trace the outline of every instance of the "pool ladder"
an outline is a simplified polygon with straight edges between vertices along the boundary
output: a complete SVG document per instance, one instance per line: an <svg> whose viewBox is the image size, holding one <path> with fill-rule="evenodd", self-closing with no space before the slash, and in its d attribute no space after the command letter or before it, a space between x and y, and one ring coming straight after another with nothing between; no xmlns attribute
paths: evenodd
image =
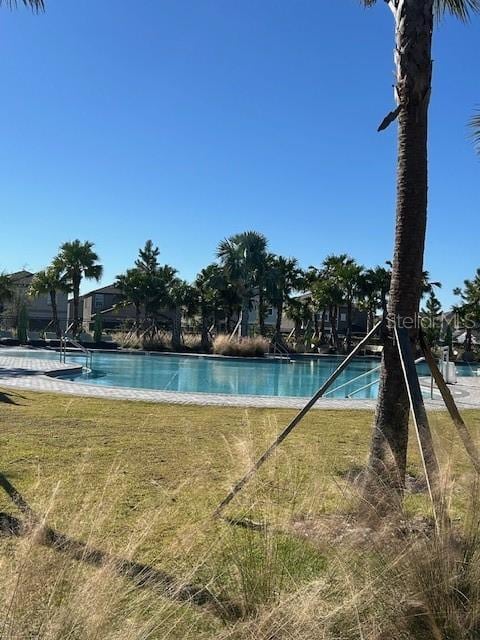
<svg viewBox="0 0 480 640"><path fill-rule="evenodd" d="M69 343L77 349L83 352L86 358L85 367L88 371L91 371L93 366L93 352L82 345L82 344L72 337L63 334L60 338L60 362L66 363L67 343Z"/></svg>

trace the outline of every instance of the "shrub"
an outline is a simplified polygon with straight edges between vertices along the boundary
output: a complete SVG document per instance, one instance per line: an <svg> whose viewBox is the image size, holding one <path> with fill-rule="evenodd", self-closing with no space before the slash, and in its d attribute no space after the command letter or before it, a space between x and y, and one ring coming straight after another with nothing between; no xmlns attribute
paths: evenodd
<svg viewBox="0 0 480 640"><path fill-rule="evenodd" d="M213 346L213 353L220 355L250 357L263 357L269 348L269 343L267 339L261 336L250 338L235 338L231 339L227 334L220 334L214 339Z"/></svg>
<svg viewBox="0 0 480 640"><path fill-rule="evenodd" d="M102 341L103 324L101 315L98 312L95 317L94 328L94 342L98 343Z"/></svg>

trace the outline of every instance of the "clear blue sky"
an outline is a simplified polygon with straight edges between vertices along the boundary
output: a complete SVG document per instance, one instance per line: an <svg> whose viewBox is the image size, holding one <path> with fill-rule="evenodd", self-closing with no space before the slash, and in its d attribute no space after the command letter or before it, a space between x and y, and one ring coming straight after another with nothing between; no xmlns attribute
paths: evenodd
<svg viewBox="0 0 480 640"><path fill-rule="evenodd" d="M298 257L302 265L319 264L327 253L348 252L369 267L391 257L394 219L395 125L382 134L375 133L377 125L393 105L392 18L383 1L367 12L354 0L47 0L47 13L36 17L21 7L16 12L0 9L0 77L2 89L0 127L0 270L38 269L46 265L62 241L76 238L93 240L105 266L104 284L133 263L139 246L149 237L160 246L162 260L176 266L183 277L190 280L200 268L212 260L220 238L251 228L265 233L274 252ZM426 267L444 283L441 300L451 302L451 289L480 266L479 243L480 162L473 152L466 124L480 98L480 16L467 26L446 18L437 31L435 42L435 74L431 118L431 162L430 211Z"/></svg>

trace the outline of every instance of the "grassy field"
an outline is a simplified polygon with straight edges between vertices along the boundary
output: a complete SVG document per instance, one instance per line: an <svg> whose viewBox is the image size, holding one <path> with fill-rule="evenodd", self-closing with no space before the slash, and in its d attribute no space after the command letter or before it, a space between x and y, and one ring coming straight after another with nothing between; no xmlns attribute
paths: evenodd
<svg viewBox="0 0 480 640"><path fill-rule="evenodd" d="M340 543L315 525L321 518L336 518L354 509L356 492L344 476L364 463L368 449L372 416L368 411L312 411L250 485L227 510L230 516L248 515L256 520L267 520L273 527L256 533L213 520L211 514L220 498L295 413L291 411L164 405L77 398L9 391L9 402L0 404L0 469L36 513L45 517L45 524L71 539L83 542L104 554L94 567L88 551L80 561L58 547L54 550L38 534L0 537L1 569L6 582L0 626L0 638L199 638L296 637L292 630L285 635L260 626L274 607L315 584L336 584L331 572L341 558L354 557L356 566L376 560L372 554L351 547L339 553ZM443 470L448 470L453 517L461 517L470 497L471 469L446 415L434 412L430 417ZM170 586L144 584L119 569L119 559L140 563L169 575ZM171 585L195 584L208 590L208 597L199 596L198 603L181 603L182 591ZM420 492L405 498L408 516L430 512L425 494ZM421 477L415 438L411 438L409 471L413 477ZM25 519L2 491L0 511ZM465 413L475 437L480 425L480 411ZM242 623L232 624L228 617L243 615ZM324 637L375 637L351 634Z"/></svg>

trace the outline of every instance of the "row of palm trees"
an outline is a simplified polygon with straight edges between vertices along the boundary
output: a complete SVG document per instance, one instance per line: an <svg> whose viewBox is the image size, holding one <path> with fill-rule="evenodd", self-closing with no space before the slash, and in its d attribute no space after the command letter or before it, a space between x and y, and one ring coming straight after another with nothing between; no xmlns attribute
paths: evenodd
<svg viewBox="0 0 480 640"><path fill-rule="evenodd" d="M275 308L274 340L283 344L282 319L285 314L295 322L295 333L298 338L305 326L313 326L308 339L339 348L337 321L340 307L346 307L346 347L351 348L354 305L365 311L368 317L368 326L372 328L377 312L386 313L391 274L390 265L366 269L353 258L345 254L327 256L320 266L301 269L296 259L277 255L269 251L266 236L254 231L247 231L232 236L220 242L216 253L216 261L203 268L191 284L180 279L175 269L158 261L159 251L149 239L140 253L134 266L118 276L115 283L122 295L122 304L135 307L135 326L138 334L146 329L154 332L168 311L173 315L174 345L179 346L181 316L199 321L202 347L207 351L210 345L211 329L223 321L229 334L237 326L241 337L249 336L251 311L256 306L256 323L260 334L264 336L272 332L265 322L268 308ZM441 283L430 282L428 272L424 272L422 288L425 294ZM328 312L330 332L325 331ZM301 296L295 294L309 292Z"/></svg>
<svg viewBox="0 0 480 640"><path fill-rule="evenodd" d="M182 280L174 267L159 262L159 250L150 239L139 252L135 265L116 277L115 284L121 295L121 305L135 308L135 329L137 333L154 333L166 322L172 323L173 347L181 347L181 316L200 326L202 349L209 350L211 340L211 328L222 322L229 333L237 326L240 336L246 337L250 330L252 309L256 307L256 324L261 335L268 335L285 347L282 332L282 318L286 315L294 321L296 339L300 338L305 327L310 327L307 340L340 348L337 328L339 308L346 307L345 345L348 350L352 344L352 319L355 306L367 313L367 327L371 328L378 313L386 314L391 275L390 263L367 270L348 254L328 255L320 266L301 269L296 259L277 255L269 251L267 238L254 230L232 235L218 244L215 261L201 270L191 284ZM57 292L72 293L73 311L70 328L74 335L81 331L80 290L83 279L100 280L103 270L92 242L77 240L62 244L49 266L35 275L29 293L34 297L47 294L50 298L53 328L60 337L61 331L57 309ZM0 276L0 300L6 300L14 294L8 276ZM430 282L428 273L424 271L422 288L425 294L440 283ZM275 325L272 329L265 324L269 307L275 309ZM327 332L327 313L330 327Z"/></svg>

